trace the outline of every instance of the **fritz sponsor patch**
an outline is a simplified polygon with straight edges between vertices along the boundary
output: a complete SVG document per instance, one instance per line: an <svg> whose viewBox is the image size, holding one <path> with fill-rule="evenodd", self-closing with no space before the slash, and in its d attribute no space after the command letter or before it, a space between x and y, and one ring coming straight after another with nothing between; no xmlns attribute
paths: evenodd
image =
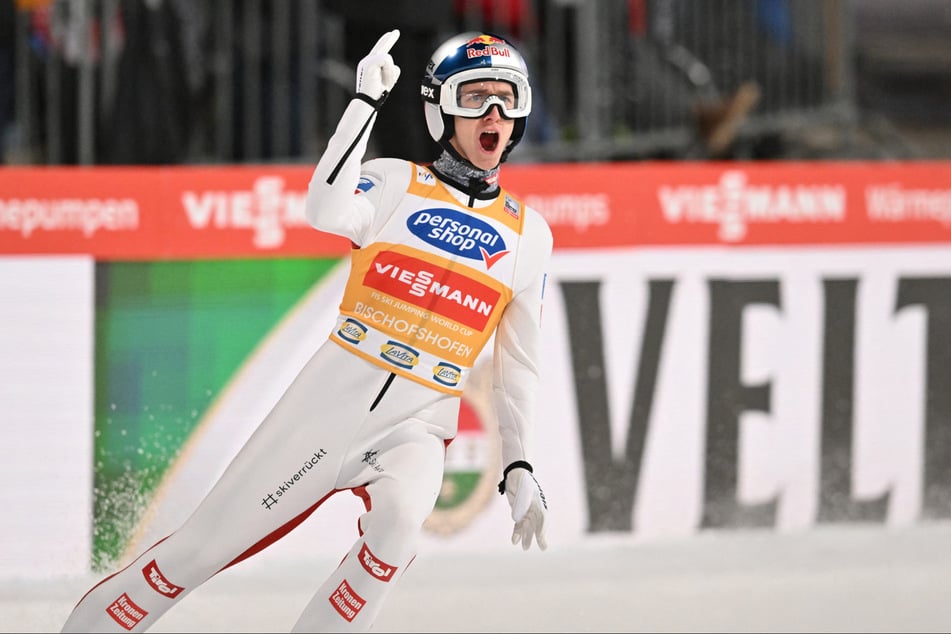
<svg viewBox="0 0 951 634"><path fill-rule="evenodd" d="M365 604L365 600L356 593L346 580L343 580L332 593L329 598L330 603L339 614L348 622L352 622Z"/></svg>
<svg viewBox="0 0 951 634"><path fill-rule="evenodd" d="M338 336L351 343L358 344L366 339L367 327L356 320L352 318L347 318L341 325L337 332Z"/></svg>
<svg viewBox="0 0 951 634"><path fill-rule="evenodd" d="M412 370L419 362L419 353L415 350L399 342L390 339L387 343L381 346L380 353L380 357L399 367Z"/></svg>
<svg viewBox="0 0 951 634"><path fill-rule="evenodd" d="M158 593L169 598L174 598L180 594L184 588L170 583L161 571L157 565L156 560L152 559L142 570L143 575L149 585Z"/></svg>
<svg viewBox="0 0 951 634"><path fill-rule="evenodd" d="M359 560L364 569L373 577L382 581L387 582L391 581L397 568L382 561L373 554L365 543L361 547L359 555Z"/></svg>
<svg viewBox="0 0 951 634"><path fill-rule="evenodd" d="M106 611L113 620L126 630L130 631L144 619L149 613L133 602L126 593L124 593L107 606Z"/></svg>

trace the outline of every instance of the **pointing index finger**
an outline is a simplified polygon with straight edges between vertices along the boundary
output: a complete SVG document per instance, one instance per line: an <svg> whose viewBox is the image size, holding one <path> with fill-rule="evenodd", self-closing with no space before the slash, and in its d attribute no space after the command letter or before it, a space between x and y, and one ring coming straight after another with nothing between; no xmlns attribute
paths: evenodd
<svg viewBox="0 0 951 634"><path fill-rule="evenodd" d="M385 54L388 53L400 36L400 32L397 28L386 33L382 36L380 38L374 46L369 55Z"/></svg>

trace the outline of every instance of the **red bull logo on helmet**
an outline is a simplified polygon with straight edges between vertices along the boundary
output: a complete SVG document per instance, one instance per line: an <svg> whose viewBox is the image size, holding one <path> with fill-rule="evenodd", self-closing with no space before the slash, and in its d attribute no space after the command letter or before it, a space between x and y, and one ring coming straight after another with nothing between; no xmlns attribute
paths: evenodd
<svg viewBox="0 0 951 634"><path fill-rule="evenodd" d="M491 46L487 46L482 49L470 48L466 48L467 57L470 59L495 56L496 57L511 57L511 51L507 48L503 48L493 45Z"/></svg>
<svg viewBox="0 0 951 634"><path fill-rule="evenodd" d="M476 37L466 42L466 46L477 44L489 45L498 44L505 44L505 40L489 35L485 34L481 34Z"/></svg>
<svg viewBox="0 0 951 634"><path fill-rule="evenodd" d="M505 40L489 35L482 34L468 41L465 45L467 58L470 59L495 56L502 57L511 57L512 53Z"/></svg>

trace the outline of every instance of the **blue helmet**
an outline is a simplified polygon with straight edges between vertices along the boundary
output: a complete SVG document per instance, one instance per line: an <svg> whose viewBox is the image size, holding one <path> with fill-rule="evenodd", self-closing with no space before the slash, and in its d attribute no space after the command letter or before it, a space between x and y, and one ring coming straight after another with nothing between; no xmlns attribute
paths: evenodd
<svg viewBox="0 0 951 634"><path fill-rule="evenodd" d="M516 120L513 133L502 156L502 161L523 136L527 117L531 111L532 97L526 62L515 47L502 37L480 32L469 32L452 37L437 48L427 64L421 87L421 94L424 104L424 113L429 133L436 142L448 149L448 142L454 133L453 116L480 117L496 104L503 117ZM515 99L505 100L493 95L474 104L462 100L460 87L468 82L479 81L505 81L512 85Z"/></svg>

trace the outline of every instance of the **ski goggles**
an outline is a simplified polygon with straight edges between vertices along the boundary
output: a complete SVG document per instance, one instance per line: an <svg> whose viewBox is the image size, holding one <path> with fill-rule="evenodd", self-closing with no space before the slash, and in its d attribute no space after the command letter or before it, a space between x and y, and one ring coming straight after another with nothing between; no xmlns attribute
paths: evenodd
<svg viewBox="0 0 951 634"><path fill-rule="evenodd" d="M485 115L491 107L498 105L503 117L510 119L526 117L531 111L531 89L526 76L522 73L503 68L479 68L460 72L450 77L439 89L438 104L444 113L470 118L477 118ZM496 82L505 82L511 86L511 91L490 92L479 87L481 82Z"/></svg>

